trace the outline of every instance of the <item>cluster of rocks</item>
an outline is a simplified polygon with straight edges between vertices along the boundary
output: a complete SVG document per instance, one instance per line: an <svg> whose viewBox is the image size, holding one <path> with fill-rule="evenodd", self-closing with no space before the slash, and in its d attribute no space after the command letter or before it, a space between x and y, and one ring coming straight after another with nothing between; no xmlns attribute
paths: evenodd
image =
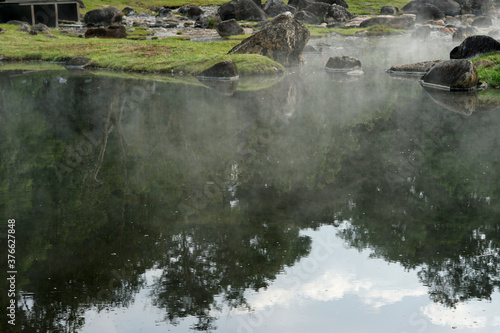
<svg viewBox="0 0 500 333"><path fill-rule="evenodd" d="M217 7L200 7L192 5L186 5L176 9L162 7L154 8L152 15L144 13L137 13L133 8L127 7L122 10L112 7L102 8L88 12L84 18L85 25L93 27L108 27L114 25L123 25L127 27L134 27L139 26L153 29L200 28L209 30L216 29L218 35L223 37L248 33L238 22L245 21L267 22L269 18L275 17L286 12L291 13L299 22L330 27L355 27L368 28L375 25L381 25L396 29L414 29L413 36L420 38L429 37L434 30L444 34L453 34L453 40L462 40L469 36L482 33L489 28L492 36L500 34L500 30L493 29L494 9L492 0L415 0L410 2L401 9L393 6L383 6L376 17L362 16L356 16L349 12L347 3L343 0L288 0L288 4L281 0L269 0L262 4L261 0L232 0ZM364 36L362 31L356 35Z"/></svg>
<svg viewBox="0 0 500 333"><path fill-rule="evenodd" d="M59 38L51 34L51 30L50 29L47 25L43 24L40 23L33 26L28 25L26 22L17 20L11 20L5 23L7 24L20 26L15 30L28 33L32 35L39 35L37 34L45 35L45 37L50 38Z"/></svg>
<svg viewBox="0 0 500 333"><path fill-rule="evenodd" d="M471 58L482 54L500 51L500 42L489 36L481 35L477 35L468 37L458 46L451 50L450 55L450 60L436 60L411 64L400 65L391 67L388 72L392 74L403 74L422 75L420 83L425 87L442 88L452 90L471 90L476 89L479 85L484 83L479 82L476 68L485 67L496 66L496 64L490 61L484 60L472 63Z"/></svg>

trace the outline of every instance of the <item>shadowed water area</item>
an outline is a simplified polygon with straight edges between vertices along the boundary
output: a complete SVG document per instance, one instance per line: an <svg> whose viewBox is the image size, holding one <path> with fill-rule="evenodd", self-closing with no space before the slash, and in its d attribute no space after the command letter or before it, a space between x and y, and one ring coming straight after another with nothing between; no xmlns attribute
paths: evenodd
<svg viewBox="0 0 500 333"><path fill-rule="evenodd" d="M5 332L315 332L446 332L453 331L493 332L500 329L500 154L500 102L497 92L454 93L424 90L414 78L392 77L385 72L391 65L446 58L453 44L446 41L414 41L405 37L388 39L328 38L311 42L321 52L304 54L306 64L275 78L242 78L234 86L212 89L193 78L150 76L127 76L59 70L32 71L10 70L0 72L0 208L2 219L1 253L7 254L7 219L15 219L16 326L9 325L5 311L10 299L2 286L0 331ZM328 74L323 67L330 55L350 55L361 59L364 75ZM0 260L3 281L7 272L7 255Z"/></svg>

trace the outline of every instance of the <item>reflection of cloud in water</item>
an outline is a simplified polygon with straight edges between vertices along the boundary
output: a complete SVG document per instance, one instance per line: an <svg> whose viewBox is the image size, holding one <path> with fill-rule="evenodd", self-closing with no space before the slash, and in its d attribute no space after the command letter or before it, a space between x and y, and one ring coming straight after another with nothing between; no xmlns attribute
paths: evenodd
<svg viewBox="0 0 500 333"><path fill-rule="evenodd" d="M417 297L422 296L427 294L426 290L422 288L414 289L403 289L395 288L393 289L385 289L369 290L367 294L363 299L363 302L371 308L377 309L388 305L397 303L401 301L406 297Z"/></svg>
<svg viewBox="0 0 500 333"><path fill-rule="evenodd" d="M433 324L447 327L468 328L483 328L488 326L498 326L498 320L500 317L493 317L492 315L493 320L489 325L488 322L488 315L485 313L481 304L472 302L474 303L458 304L455 309L447 308L435 303L429 304L422 309L423 314L428 317ZM493 321L497 320L496 325Z"/></svg>
<svg viewBox="0 0 500 333"><path fill-rule="evenodd" d="M373 283L366 281L355 281L355 274L345 275L331 272L327 272L312 282L303 285L299 293L314 300L323 301L329 301L343 298L346 293L358 293L362 290L369 290Z"/></svg>
<svg viewBox="0 0 500 333"><path fill-rule="evenodd" d="M305 258L277 278L274 283L265 290L250 294L247 299L253 311L262 311L271 309L277 306L289 308L297 304L302 304L310 302L326 302L339 301L350 295L354 295L371 310L378 310L385 306L397 303L408 297L418 297L427 295L427 288L419 283L414 272L404 271L399 264L383 264L384 268L380 270L381 260L368 259L368 253L360 255L356 250L343 248L341 239L326 240L330 227L323 227L320 232L306 233L313 238L311 258ZM323 257L317 256L317 269L308 271L305 263L314 259L314 254L323 254L329 252L325 247L325 243L332 247L331 255ZM248 311L241 309L235 309L232 313L245 313Z"/></svg>

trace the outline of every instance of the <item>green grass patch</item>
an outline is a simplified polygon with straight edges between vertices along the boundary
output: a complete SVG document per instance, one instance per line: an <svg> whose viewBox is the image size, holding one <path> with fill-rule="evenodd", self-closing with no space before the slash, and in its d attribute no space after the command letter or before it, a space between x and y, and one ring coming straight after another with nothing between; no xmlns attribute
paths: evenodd
<svg viewBox="0 0 500 333"><path fill-rule="evenodd" d="M120 70L142 72L167 73L173 71L177 73L181 71L187 74L196 74L222 60L233 60L236 64L241 75L264 74L273 74L284 69L282 65L264 56L253 54L237 54L227 55L227 52L239 42L228 40L220 42L204 43L199 43L188 41L183 38L167 38L155 40L103 39L93 38L89 39L69 37L52 30L60 39L47 38L43 35L33 36L23 32L15 31L16 26L0 25L9 31L0 35L0 54L4 56L6 60L38 60L54 62L62 62L77 56L84 56L93 59L96 67L114 70Z"/></svg>
<svg viewBox="0 0 500 333"><path fill-rule="evenodd" d="M312 37L323 37L328 35L334 33L344 36L351 36L355 35L358 31L366 31L366 35L371 36L398 35L406 33L406 31L404 30L393 29L385 26L379 25L374 26L367 28L333 28L319 27L310 25L306 25L310 32Z"/></svg>
<svg viewBox="0 0 500 333"><path fill-rule="evenodd" d="M144 27L134 27L132 28L128 28L127 31L127 39L138 40L145 40L154 35L154 31Z"/></svg>
<svg viewBox="0 0 500 333"><path fill-rule="evenodd" d="M225 37L224 38L225 40L238 41L240 42L247 38L251 36L252 35L247 34L243 34L241 35L233 35Z"/></svg>
<svg viewBox="0 0 500 333"><path fill-rule="evenodd" d="M390 28L386 26L382 25L376 25L370 27L366 29L368 37L369 36L378 36L393 35L397 35L406 33L406 31L404 30Z"/></svg>
<svg viewBox="0 0 500 333"><path fill-rule="evenodd" d="M389 1L377 0L373 0L368 2L364 1L349 1L347 2L349 6L348 11L354 14L359 15L376 15L380 14L380 9L384 6L395 6L400 9L406 5L410 1L404 0L397 0Z"/></svg>
<svg viewBox="0 0 500 333"><path fill-rule="evenodd" d="M324 37L332 33L341 34L339 35L346 36L350 36L354 35L357 31L363 30L365 29L359 28L334 28L320 27L312 25L305 24L311 34L311 37L316 38L320 37Z"/></svg>
<svg viewBox="0 0 500 333"><path fill-rule="evenodd" d="M474 57L471 62L475 62L482 59L490 60L498 65L494 67L485 67L477 69L479 80L487 82L490 86L499 87L500 85L500 53L490 53L478 57Z"/></svg>
<svg viewBox="0 0 500 333"><path fill-rule="evenodd" d="M0 70L4 71L11 70L34 71L34 72L43 71L61 70L65 68L59 64L50 63L30 62L16 62L14 63L4 63L4 65L0 66Z"/></svg>

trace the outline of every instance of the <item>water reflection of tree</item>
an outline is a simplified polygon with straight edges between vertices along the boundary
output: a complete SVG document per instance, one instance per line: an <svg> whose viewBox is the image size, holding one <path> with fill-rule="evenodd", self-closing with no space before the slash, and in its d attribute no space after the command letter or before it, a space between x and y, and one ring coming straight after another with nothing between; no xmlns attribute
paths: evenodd
<svg viewBox="0 0 500 333"><path fill-rule="evenodd" d="M500 120L496 113L474 114L467 118L439 110L431 112L420 104L418 109L407 104L407 109L394 112L388 122L375 123L376 132L369 136L358 134L360 150L347 157L343 172L339 174L339 186L352 188L351 204L341 210L341 216L352 221L351 226L340 233L350 245L360 249L369 247L373 249L373 256L400 263L407 269L417 269L419 277L423 284L429 287L429 294L434 301L450 306L469 299L489 299L495 287L500 288L500 261L498 254L500 242L498 165L499 155L492 153L500 138L496 129ZM359 126L358 130L365 132L366 126Z"/></svg>
<svg viewBox="0 0 500 333"><path fill-rule="evenodd" d="M185 228L177 234L171 235L166 239L167 252L158 268L164 269L151 294L157 307L166 309L166 319L175 324L179 318L190 316L198 317L198 321L193 328L200 330L208 330L215 327L214 321L216 318L209 313L214 310L221 309L222 305L217 303L216 296L220 295L224 303L231 308L248 308L244 294L245 290L250 289L258 290L266 287L285 266L292 265L297 260L308 253L310 245L310 238L298 235L298 229L290 225L270 221L258 223L257 221L246 222L238 221L238 215L230 214L226 219L222 218L216 227L206 224Z"/></svg>
<svg viewBox="0 0 500 333"><path fill-rule="evenodd" d="M174 213L186 194L195 192L206 184L206 169L221 163L205 151L206 147L197 148L186 136L193 137L208 124L201 119L195 126L187 127L185 123L195 118L190 115L183 117L184 110L180 107L165 118L159 105L164 101L157 95L136 99L136 108L127 107L125 111L129 127L111 131L122 120L123 82L118 86L110 80L69 79L64 83L41 76L30 78L32 85L27 91L23 82L7 80L6 87L20 87L8 102L11 109L21 110L19 114L9 115L2 131L2 165L2 210L30 224L18 229L23 242L19 247L20 275L24 279L17 284L24 294L19 300L18 319L26 330L36 331L69 332L78 331L84 324L83 314L88 310L104 311L112 307L128 307L144 284L143 275L147 268L156 267L165 270L152 292L156 305L166 310L166 319L174 324L187 316L197 316L199 321L194 328L204 331L213 327L214 318L210 311L218 307L216 300L219 294L230 307L246 307L244 292L247 288L259 289L267 286L283 268L308 253L310 240L298 235L298 228L287 222L281 222L281 217L248 221L237 209L219 217L218 207L207 206L186 217ZM72 149L87 139L87 133L98 133L90 142L95 147L77 156L71 165L67 163L67 148ZM145 127L130 125L136 122L158 124L159 136L154 137L135 131ZM146 144L124 147L125 132L139 142L144 139ZM229 157L233 147L222 134L222 146L227 145ZM148 83L136 83L142 92L149 93ZM40 106L36 99L48 96L50 103ZM20 196L6 195L5 189L21 191ZM62 162L66 167L57 177L55 171ZM181 88L174 86L167 94L177 95ZM213 199L228 204L224 196L217 194ZM140 114L137 110L153 110L148 115ZM179 147L175 143L184 136L184 143ZM186 164L194 167L187 172L183 169ZM73 108L71 113L64 112L69 104ZM195 93L206 94L205 90L198 88ZM163 144L158 144L159 139L169 139ZM93 180L98 171L99 183Z"/></svg>

